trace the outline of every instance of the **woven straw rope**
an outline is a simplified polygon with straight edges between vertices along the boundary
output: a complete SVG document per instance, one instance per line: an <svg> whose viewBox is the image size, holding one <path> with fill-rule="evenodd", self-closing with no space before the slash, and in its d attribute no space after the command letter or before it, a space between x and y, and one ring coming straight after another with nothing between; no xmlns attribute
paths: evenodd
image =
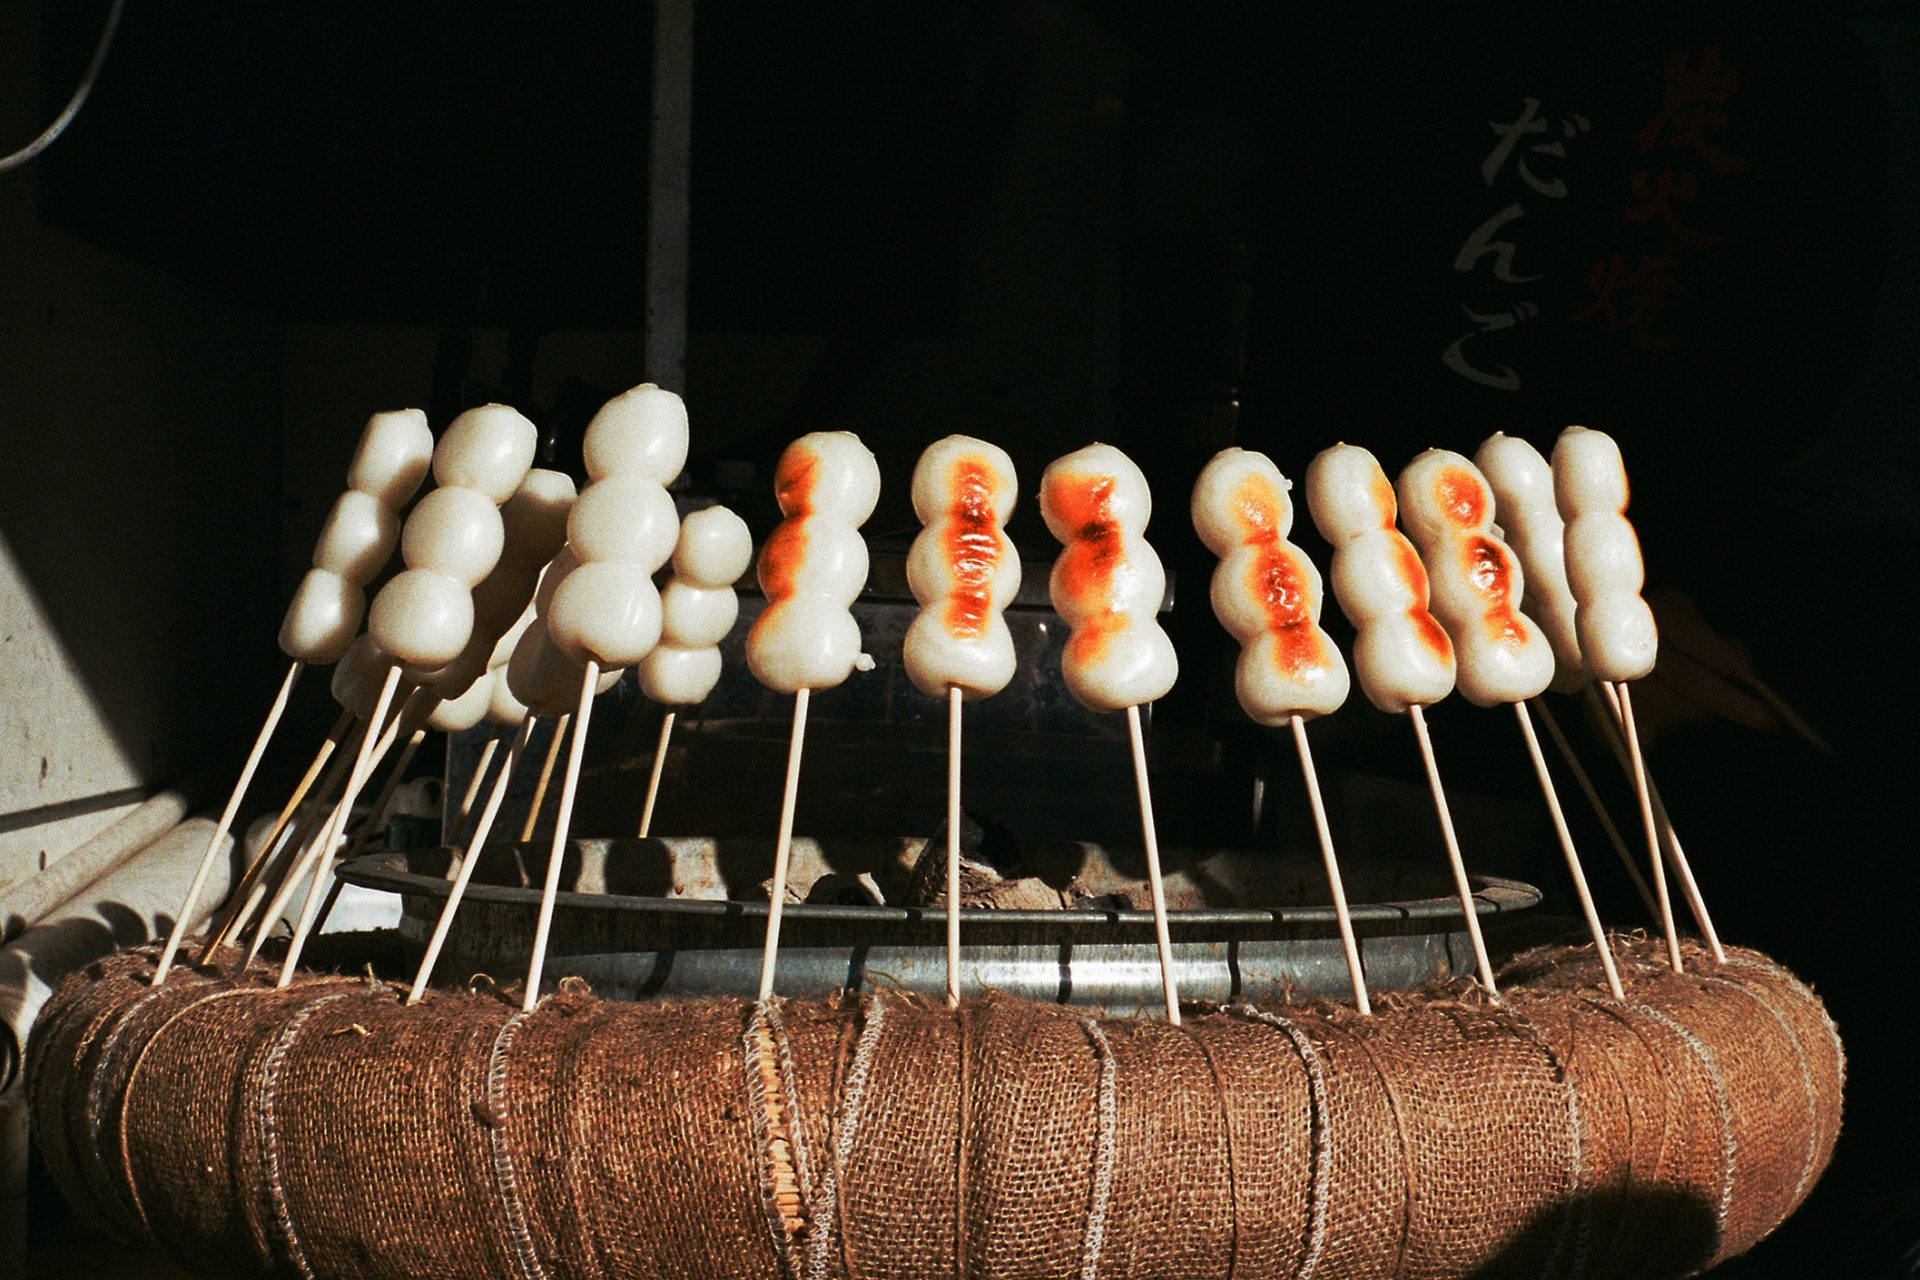
<svg viewBox="0 0 1920 1280"><path fill-rule="evenodd" d="M437 993L410 1011L390 989L339 979L304 981L287 993L189 974L151 994L127 979L140 962L107 964L55 995L27 1072L51 1172L68 1193L194 1266L254 1239L264 1268L300 1278L494 1273L534 1280L616 1275L785 1275L796 1280L943 1275L959 1257L977 1277L1277 1274L1313 1280L1496 1274L1570 1278L1674 1275L1750 1245L1808 1192L1831 1152L1845 1065L1830 1022L1805 986L1750 952L1678 979L1636 957L1628 1002L1605 999L1590 959L1572 951L1535 959L1498 1010L1456 987L1386 1002L1373 1021L1327 1005L1195 1007L1185 1026L1105 1019L993 997L954 1011L891 992L856 1000L618 1006L576 992L521 1015L493 997ZM475 1197L435 1231L419 1229L419 1209L466 1177ZM1668 1197L1661 1230L1625 1226L1641 1187ZM171 1123L168 1091L203 1082L210 1101ZM259 1212L205 1201L259 1187ZM412 1046L399 1077L379 1062L387 1042ZM1605 1189L1615 1219L1602 1235L1593 1196ZM217 1127L244 1073L233 1114L246 1136Z"/></svg>

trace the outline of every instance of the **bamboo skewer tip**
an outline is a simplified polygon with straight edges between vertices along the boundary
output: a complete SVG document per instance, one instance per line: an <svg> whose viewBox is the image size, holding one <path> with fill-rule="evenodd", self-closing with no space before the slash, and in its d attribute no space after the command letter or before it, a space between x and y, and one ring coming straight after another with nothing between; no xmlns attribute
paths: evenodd
<svg viewBox="0 0 1920 1280"><path fill-rule="evenodd" d="M1439 822L1474 956L1479 979L1490 1001L1497 1004L1500 998L1451 814L1445 795L1422 707L1416 703L1408 707Z"/></svg>
<svg viewBox="0 0 1920 1280"><path fill-rule="evenodd" d="M1321 848L1356 1006L1361 1015L1371 1015L1372 1010L1362 963L1326 814L1324 801L1310 749L1303 718L1297 714L1288 718L1299 757L1317 837Z"/></svg>
<svg viewBox="0 0 1920 1280"><path fill-rule="evenodd" d="M222 840L228 835L268 744L284 713L292 690L304 666L297 658L289 666L207 845L156 965L150 984L157 987L165 981L187 931L193 922L193 914L215 861Z"/></svg>
<svg viewBox="0 0 1920 1280"><path fill-rule="evenodd" d="M534 717L530 715L522 721L492 786L453 880L406 1001L409 1005L417 1003L423 996L449 932L463 894L497 818L513 772L524 751L529 738Z"/></svg>
<svg viewBox="0 0 1920 1280"><path fill-rule="evenodd" d="M1675 973L1685 972L1665 870L1660 838L1643 757L1635 723L1630 694L1625 683L1607 685L1608 695L1618 713L1625 738L1631 773L1642 820L1659 908L1659 922L1666 941L1670 965Z"/></svg>
<svg viewBox="0 0 1920 1280"><path fill-rule="evenodd" d="M959 1002L960 937L961 801L961 747L963 692L957 685L949 687L948 777L947 812L947 1002L949 1007L957 1007Z"/></svg>
<svg viewBox="0 0 1920 1280"><path fill-rule="evenodd" d="M1138 705L1129 705L1126 710L1145 854L1147 863L1157 946L1160 960L1165 1008L1169 1023L1176 1026L1181 1024L1178 992L1148 773L1143 732Z"/></svg>
<svg viewBox="0 0 1920 1280"><path fill-rule="evenodd" d="M533 942L530 951L529 964L522 1004L523 1011L532 1011L539 1002L539 991L567 838L575 800L599 668L598 661L588 660L585 665L578 703L574 715L568 755Z"/></svg>
<svg viewBox="0 0 1920 1280"><path fill-rule="evenodd" d="M531 842L534 836L538 820L561 749L565 742L572 719L572 713L568 712L558 716L519 836L519 843L524 844ZM536 718L529 713L528 722Z"/></svg>
<svg viewBox="0 0 1920 1280"><path fill-rule="evenodd" d="M373 770L377 756L396 738L401 716L397 715L382 733L375 732L384 723L401 675L400 666L390 665L378 695L342 798L314 848L306 856L314 871L301 919L295 927L276 985L279 990L289 986L319 907L331 867L333 849L342 842L353 803ZM297 886L304 873L304 867L297 867L288 887ZM263 939L271 922L271 911L268 919L262 922L259 936Z"/></svg>
<svg viewBox="0 0 1920 1280"><path fill-rule="evenodd" d="M242 925L255 898L250 896L267 869L283 837L297 820L299 808L318 779L323 794L330 793L334 776L331 771L323 781L321 774L352 727L356 717L352 711L343 709L261 843L259 855L249 863L228 899L228 906L208 932L197 962L205 965ZM341 762L335 761L335 773Z"/></svg>
<svg viewBox="0 0 1920 1280"><path fill-rule="evenodd" d="M1576 895L1595 945L1610 992L1618 1000L1624 1000L1625 996L1606 931L1593 899L1543 752L1524 701L1516 701L1513 706L1575 888Z"/></svg>
<svg viewBox="0 0 1920 1280"><path fill-rule="evenodd" d="M758 997L762 1002L773 997L779 937L785 897L798 783L811 690L803 687L796 692L780 819L775 848L775 864L770 896L767 928L763 950Z"/></svg>
<svg viewBox="0 0 1920 1280"><path fill-rule="evenodd" d="M637 834L638 838L645 839L649 837L670 740L676 716L673 708L669 707L664 712L643 806L643 811Z"/></svg>

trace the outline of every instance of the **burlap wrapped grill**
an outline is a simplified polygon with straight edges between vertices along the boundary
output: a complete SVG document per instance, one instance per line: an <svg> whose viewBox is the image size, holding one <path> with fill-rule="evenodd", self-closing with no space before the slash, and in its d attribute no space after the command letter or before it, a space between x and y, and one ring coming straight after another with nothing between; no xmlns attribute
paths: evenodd
<svg viewBox="0 0 1920 1280"><path fill-rule="evenodd" d="M1388 1000L1372 1020L1330 1005L1194 1009L1186 1024L1092 1018L1073 1010L987 997L957 1011L898 993L839 1001L612 1003L565 991L527 1015L495 996L440 993L408 1010L395 989L363 980L309 977L284 990L187 973L151 990L149 956L118 956L64 986L35 1031L30 1072L38 1137L52 1173L78 1206L203 1272L342 1277L1317 1277L1653 1277L1685 1274L1750 1247L1798 1206L1828 1162L1838 1129L1844 1066L1839 1040L1813 992L1761 955L1737 951L1723 967L1696 951L1682 977L1639 943L1623 944L1629 1001L1608 999L1590 952L1558 950L1521 957L1498 1009L1453 986Z"/></svg>

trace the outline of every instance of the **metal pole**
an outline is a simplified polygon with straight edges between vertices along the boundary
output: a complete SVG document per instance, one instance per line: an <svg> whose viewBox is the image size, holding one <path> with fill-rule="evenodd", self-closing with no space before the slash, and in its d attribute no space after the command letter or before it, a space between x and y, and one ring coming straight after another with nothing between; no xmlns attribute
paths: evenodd
<svg viewBox="0 0 1920 1280"><path fill-rule="evenodd" d="M677 393L684 393L686 375L690 128L693 60L693 0L654 0L654 15L646 273L644 369L648 380Z"/></svg>

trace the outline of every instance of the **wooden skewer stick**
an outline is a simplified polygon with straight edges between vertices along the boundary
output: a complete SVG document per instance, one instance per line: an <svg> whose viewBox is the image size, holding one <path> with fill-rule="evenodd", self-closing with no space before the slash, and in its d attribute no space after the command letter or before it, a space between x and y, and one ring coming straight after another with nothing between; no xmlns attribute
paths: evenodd
<svg viewBox="0 0 1920 1280"><path fill-rule="evenodd" d="M234 943L237 947L248 927L253 931L239 966L240 972L250 969L267 942L273 925L279 920L297 886L305 880L315 851L321 839L330 832L340 807L337 795L331 806L300 823L282 856L275 860L274 872L276 879L271 888L264 879L247 905L243 919L235 931Z"/></svg>
<svg viewBox="0 0 1920 1280"><path fill-rule="evenodd" d="M1361 1014L1370 1015L1372 1011L1353 927L1326 815L1324 803L1302 717L1295 715L1289 719L1300 760L1317 836L1320 844L1356 1005Z"/></svg>
<svg viewBox="0 0 1920 1280"><path fill-rule="evenodd" d="M348 790L358 772L359 752L352 759L355 767L347 771L345 781L336 783L339 788L338 798L332 799L318 830L305 823L301 828L306 838L291 846L295 854L283 863L281 873L244 956L242 968L250 966L263 947L273 926L302 882L307 878L313 866L331 846L323 845L319 839L331 829L343 831L351 812L351 805L365 779ZM368 775L394 745L401 721L407 716L407 709L418 705L415 699L426 695L417 689L405 706L388 721L374 746L368 767ZM378 721L369 721L360 747L363 751ZM350 758L342 757L335 766L345 766ZM258 903L257 897L249 901L248 912ZM334 795L333 787L328 787L326 795Z"/></svg>
<svg viewBox="0 0 1920 1280"><path fill-rule="evenodd" d="M317 833L317 824L323 824L330 815L339 787L344 785L344 766L350 763L351 757L341 757L339 762L343 767L340 776L323 779L319 798L309 802L280 833L276 838L265 843L255 865L261 870L249 889L245 881L229 902L227 918L204 948L202 964L222 947L240 946L242 937L270 892L282 883ZM249 949L241 967L250 964L253 952Z"/></svg>
<svg viewBox="0 0 1920 1280"><path fill-rule="evenodd" d="M533 839L538 819L561 748L566 739L573 714L569 712L561 715L556 721L551 739L519 837L519 843L525 844Z"/></svg>
<svg viewBox="0 0 1920 1280"><path fill-rule="evenodd" d="M1684 970L1660 846L1660 840L1627 686L1623 683L1613 686L1625 733L1631 764L1631 769L1652 868L1661 926L1666 938L1671 966L1677 974Z"/></svg>
<svg viewBox="0 0 1920 1280"><path fill-rule="evenodd" d="M1499 1003L1499 996L1454 826L1439 774L1422 707L1414 703L1409 710L1439 821L1481 982L1492 1002Z"/></svg>
<svg viewBox="0 0 1920 1280"><path fill-rule="evenodd" d="M1690 864L1657 786L1649 775L1648 782L1649 794L1669 861L1679 881L1683 896L1717 962L1725 963L1726 955L1693 874Z"/></svg>
<svg viewBox="0 0 1920 1280"><path fill-rule="evenodd" d="M1168 1021L1173 1025L1180 1025L1181 1019L1173 958L1143 736L1138 706L1131 705L1126 708L1145 852L1148 870L1157 945L1161 964L1163 993Z"/></svg>
<svg viewBox="0 0 1920 1280"><path fill-rule="evenodd" d="M949 686L947 829L947 1001L950 1009L959 1005L960 929L961 761L963 691L957 686Z"/></svg>
<svg viewBox="0 0 1920 1280"><path fill-rule="evenodd" d="M638 831L638 837L643 839L649 837L659 788L667 755L671 732L675 721L675 711L669 706L664 713L643 807L643 811Z"/></svg>
<svg viewBox="0 0 1920 1280"><path fill-rule="evenodd" d="M394 796L425 736L425 729L414 729L407 741L374 802L367 819L354 836L340 860L349 862L360 853L370 836L384 825Z"/></svg>
<svg viewBox="0 0 1920 1280"><path fill-rule="evenodd" d="M1606 932L1594 903L1545 758L1539 743L1525 701L1518 701L1513 705L1571 875L1579 902L1595 944L1612 995L1619 1001L1625 998Z"/></svg>
<svg viewBox="0 0 1920 1280"><path fill-rule="evenodd" d="M343 865L358 856L373 833L382 829L399 785L403 780L426 734L425 727L417 727L413 731L371 808L368 817L355 834L345 851L335 862L335 866ZM324 899L314 920L311 932L323 932L344 887L344 881L335 877L330 882Z"/></svg>
<svg viewBox="0 0 1920 1280"><path fill-rule="evenodd" d="M1667 862L1679 880L1682 892L1696 923L1718 962L1725 963L1726 956L1680 840L1657 785L1648 770L1647 785ZM1602 710L1597 700L1591 704L1628 776L1633 777L1631 757L1620 729L1623 723L1619 702L1612 689L1605 689L1605 697L1614 714L1610 720Z"/></svg>
<svg viewBox="0 0 1920 1280"><path fill-rule="evenodd" d="M464 841L467 833L467 824L485 777L499 746L502 735L498 731L489 735L464 793L458 805L452 822L449 827L447 842L450 846L457 847Z"/></svg>
<svg viewBox="0 0 1920 1280"><path fill-rule="evenodd" d="M523 998L523 1010L532 1011L538 1003L541 978L561 871L584 752L593 700L600 669L597 661L589 659L586 663L561 790ZM565 727L563 723L556 727L556 735Z"/></svg>
<svg viewBox="0 0 1920 1280"><path fill-rule="evenodd" d="M422 998L448 934L458 905L492 829L507 791L509 780L527 745L535 717L530 715L524 718L508 750L461 860L406 1002L413 1005Z"/></svg>
<svg viewBox="0 0 1920 1280"><path fill-rule="evenodd" d="M251 891L231 927L232 937L221 944L238 946L249 927L254 930L252 941L246 945L239 969L249 968L266 942L272 923L277 920L304 873L316 841L331 822L346 780L344 773L288 829L279 848L271 850L272 858L267 870ZM338 763L349 767L353 757L343 755Z"/></svg>
<svg viewBox="0 0 1920 1280"><path fill-rule="evenodd" d="M248 866L214 927L210 928L197 962L205 965L220 947L228 944L235 931L258 903L264 879L280 848L301 820L301 806L319 778L320 797L328 797L344 780L346 757L335 758L336 749L356 722L353 711L342 711L262 842L259 853ZM330 759L334 762L323 779L319 775Z"/></svg>
<svg viewBox="0 0 1920 1280"><path fill-rule="evenodd" d="M1542 697L1531 700L1564 762L1568 766L1650 916L1657 917L1658 909L1652 893L1617 827L1598 793L1590 776L1575 753L1546 701Z"/></svg>
<svg viewBox="0 0 1920 1280"><path fill-rule="evenodd" d="M773 992L778 941L787 883L790 848L810 691L803 687L796 692L793 720L775 853L775 864L759 986L759 1000L771 999Z"/></svg>
<svg viewBox="0 0 1920 1280"><path fill-rule="evenodd" d="M493 749L504 735L500 729L492 732L478 760L467 790L466 797L445 833L445 844L452 852L444 872L445 879L452 880L457 873L460 865L459 851L470 832L467 820L471 812L470 801L477 796L480 787L484 785L490 758L497 753Z"/></svg>
<svg viewBox="0 0 1920 1280"><path fill-rule="evenodd" d="M268 939L270 928L302 882L309 888L298 917L293 919L288 948L277 984L282 989L290 985L293 966L308 934L318 919L321 904L330 913L334 894L322 891L330 884L329 873L336 862L329 853L345 835L352 801L344 794L341 802L329 813L316 838L301 851L296 871L289 875L276 899L277 905L259 924L242 966L250 966Z"/></svg>
<svg viewBox="0 0 1920 1280"><path fill-rule="evenodd" d="M309 857L315 866L301 918L292 935L275 987L282 990L290 985L306 940L316 919L334 863L333 852L344 840L345 830L354 802L372 774L377 761L374 726L384 723L401 675L399 664L393 664L389 668L369 721L369 726L340 804ZM405 715L404 710L382 737L382 742L391 744Z"/></svg>
<svg viewBox="0 0 1920 1280"><path fill-rule="evenodd" d="M289 829L284 857L276 858L271 876L263 879L247 901L235 925L235 939L253 919L253 914L272 884L271 892L240 966L249 968L263 947L272 928L322 852L319 840L338 820L343 833L351 810L342 811L347 786L354 776L354 768L367 741L365 736L353 755L337 757L317 796L317 807L300 817L295 827ZM394 743L402 714L396 711L375 744L367 774L383 760ZM365 727L366 736L373 734L374 725L370 721Z"/></svg>
<svg viewBox="0 0 1920 1280"><path fill-rule="evenodd" d="M151 985L158 986L165 981L187 929L194 920L194 913L223 839L227 836L270 739L283 715L293 687L304 665L297 660L290 665L205 850L156 966Z"/></svg>

